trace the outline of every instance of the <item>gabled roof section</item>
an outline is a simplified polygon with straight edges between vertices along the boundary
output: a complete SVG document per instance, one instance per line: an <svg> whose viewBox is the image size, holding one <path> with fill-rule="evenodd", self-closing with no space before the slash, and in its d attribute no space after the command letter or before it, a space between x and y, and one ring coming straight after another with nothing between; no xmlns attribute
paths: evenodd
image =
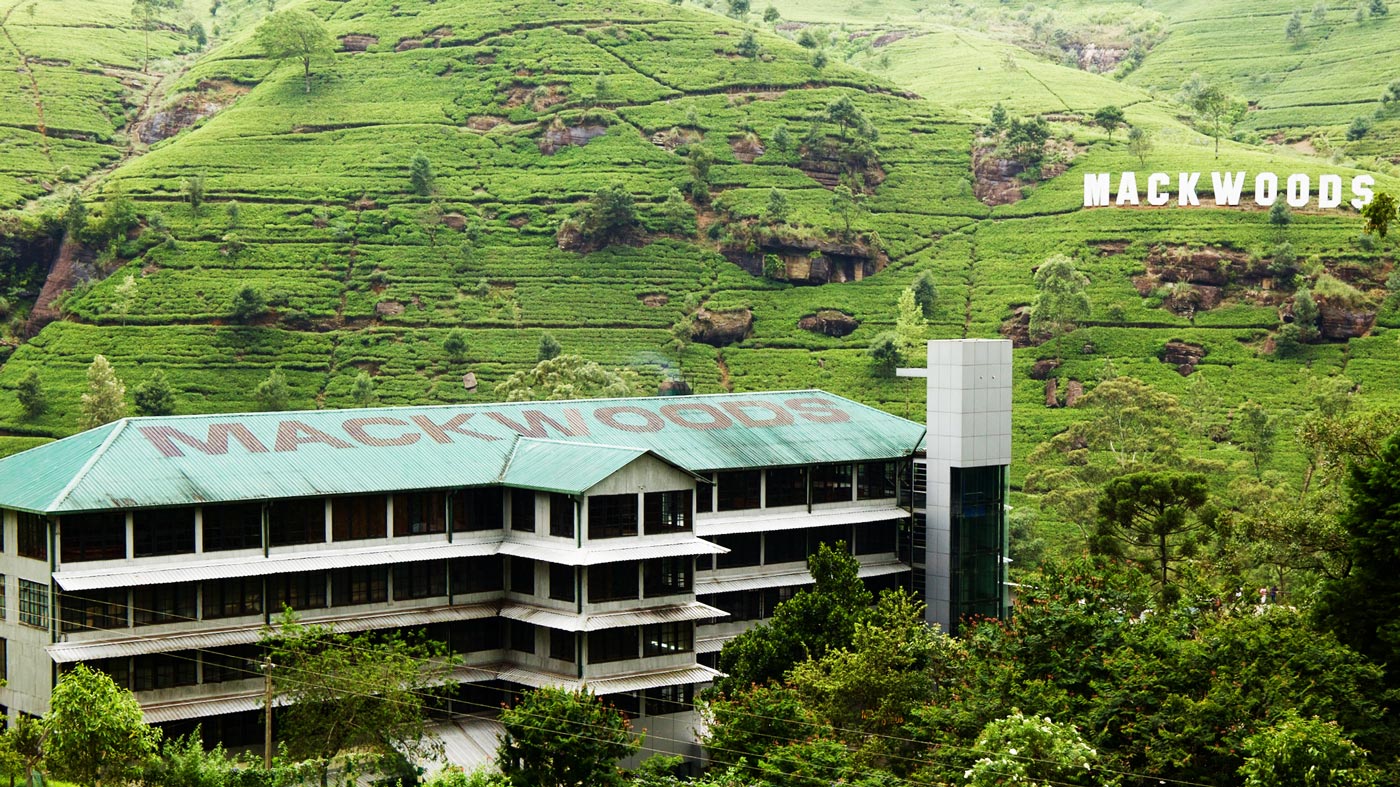
<svg viewBox="0 0 1400 787"><path fill-rule="evenodd" d="M690 472L773 466L885 460L911 456L924 433L924 426L829 393L809 391L536 402L162 417L127 419L0 460L0 506L45 514L315 496L453 488L507 483L554 491L576 490L607 466L617 469L647 452Z"/></svg>

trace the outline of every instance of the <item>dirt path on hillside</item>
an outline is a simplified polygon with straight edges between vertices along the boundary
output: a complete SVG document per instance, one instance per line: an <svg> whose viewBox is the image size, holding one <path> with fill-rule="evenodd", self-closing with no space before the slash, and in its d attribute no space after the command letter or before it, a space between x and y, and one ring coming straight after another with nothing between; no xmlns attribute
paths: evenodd
<svg viewBox="0 0 1400 787"><path fill-rule="evenodd" d="M33 95L37 119L37 129L41 139L45 156L52 168L53 162L47 135L44 105L37 81L34 75L27 56L11 36L8 25L10 18L19 5L17 2L6 11L4 17L0 21L0 30L16 54L20 62L20 70L26 77Z"/></svg>

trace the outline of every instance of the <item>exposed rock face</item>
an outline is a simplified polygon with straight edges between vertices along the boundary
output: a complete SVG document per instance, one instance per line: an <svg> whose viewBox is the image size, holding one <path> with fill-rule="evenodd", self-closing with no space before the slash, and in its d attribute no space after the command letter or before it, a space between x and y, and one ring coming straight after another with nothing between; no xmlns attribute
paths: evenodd
<svg viewBox="0 0 1400 787"><path fill-rule="evenodd" d="M571 127L564 126L557 120L546 130L539 143L539 151L545 155L552 155L565 146L583 146L593 139L605 135L608 129L605 125L590 124Z"/></svg>
<svg viewBox="0 0 1400 787"><path fill-rule="evenodd" d="M882 270L887 262L885 255L872 249L860 240L849 243L811 237L784 239L768 237L753 252L737 249L728 249L724 251L726 257L754 276L764 276L764 258L770 254L778 256L783 266L783 279L794 284L822 284L836 282L859 281Z"/></svg>
<svg viewBox="0 0 1400 787"><path fill-rule="evenodd" d="M1376 314L1374 310L1332 305L1318 298L1318 329L1321 336L1329 340L1345 340L1366 335L1374 324Z"/></svg>
<svg viewBox="0 0 1400 787"><path fill-rule="evenodd" d="M1147 259L1148 270L1164 283L1183 281L1192 284L1222 287L1228 283L1228 267L1239 266L1243 269L1249 269L1249 257L1246 253L1218 248L1192 249L1180 246L1156 246L1150 252Z"/></svg>
<svg viewBox="0 0 1400 787"><path fill-rule="evenodd" d="M1061 406L1058 397L1058 379L1053 377L1045 379L1044 393L1045 391L1045 406L1049 408L1057 408Z"/></svg>
<svg viewBox="0 0 1400 787"><path fill-rule="evenodd" d="M659 384L658 395L663 396L677 396L690 395L692 392L691 386L684 380L680 379L666 379Z"/></svg>
<svg viewBox="0 0 1400 787"><path fill-rule="evenodd" d="M405 310L404 305L397 301L384 300L375 304L375 312L377 316L390 316L403 314Z"/></svg>
<svg viewBox="0 0 1400 787"><path fill-rule="evenodd" d="M135 133L143 143L150 144L171 137L201 120L212 116L235 101L239 97L248 92L248 88L224 82L202 82L199 91L184 94L167 106L153 113L135 126Z"/></svg>
<svg viewBox="0 0 1400 787"><path fill-rule="evenodd" d="M1162 362L1175 367L1182 376L1189 376L1207 353L1203 347L1195 344L1172 340L1165 345L1161 355Z"/></svg>
<svg viewBox="0 0 1400 787"><path fill-rule="evenodd" d="M1031 378L1037 380L1046 380L1050 378L1050 374L1061 365L1061 361L1057 357L1053 359L1039 359L1033 366L1030 373Z"/></svg>
<svg viewBox="0 0 1400 787"><path fill-rule="evenodd" d="M58 319L61 314L52 304L62 294L80 283L100 279L101 275L95 263L96 254L80 244L69 241L65 238L58 251L24 329L26 336L34 336L46 325Z"/></svg>
<svg viewBox="0 0 1400 787"><path fill-rule="evenodd" d="M702 308L696 312L695 320L692 326L692 336L693 340L716 347L723 347L745 339L752 329L753 317L751 310L746 308L732 311L711 311Z"/></svg>
<svg viewBox="0 0 1400 787"><path fill-rule="evenodd" d="M852 316L838 310L820 310L816 314L803 316L798 323L798 328L835 337L843 337L850 334L859 326L859 322Z"/></svg>
<svg viewBox="0 0 1400 787"><path fill-rule="evenodd" d="M1030 307L1026 306L1019 306L1013 312L1012 317L1003 322L999 330L1002 336L1012 341L1015 348L1020 348L1032 346L1029 329Z"/></svg>
<svg viewBox="0 0 1400 787"><path fill-rule="evenodd" d="M377 44L379 40L377 36L356 34L348 34L341 37L342 49L348 52L362 52L367 51L369 47Z"/></svg>
<svg viewBox="0 0 1400 787"><path fill-rule="evenodd" d="M655 133L650 137L650 141L655 145L669 152L683 146L689 145L699 141L703 138L701 132L687 128L674 127L669 130Z"/></svg>
<svg viewBox="0 0 1400 787"><path fill-rule="evenodd" d="M646 306L652 308L658 308L666 306L669 302L669 296L663 293L650 293L638 296L640 301Z"/></svg>
<svg viewBox="0 0 1400 787"><path fill-rule="evenodd" d="M1066 387L1065 407L1073 408L1077 406L1084 393L1084 389L1081 381L1070 379Z"/></svg>
<svg viewBox="0 0 1400 787"><path fill-rule="evenodd" d="M737 159L744 163L752 163L765 152L765 148L756 136L749 134L729 142L730 146Z"/></svg>

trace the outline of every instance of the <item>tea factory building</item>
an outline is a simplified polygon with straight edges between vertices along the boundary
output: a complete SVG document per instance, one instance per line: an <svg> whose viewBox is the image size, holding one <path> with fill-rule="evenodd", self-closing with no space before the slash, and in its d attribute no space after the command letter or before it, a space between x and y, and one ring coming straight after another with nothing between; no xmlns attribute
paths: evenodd
<svg viewBox="0 0 1400 787"><path fill-rule="evenodd" d="M812 580L805 562L821 543L845 542L871 587L911 586L925 593L931 619L947 626L964 614L1002 611L1005 466L1009 461L1009 343L992 341L930 342L928 446L923 425L820 391L138 418L122 420L0 460L0 672L5 713L43 714L58 675L78 662L100 669L134 692L149 722L183 730L199 722L209 737L237 744L261 739L263 679L257 667L259 633L288 605L305 621L348 631L425 630L465 659L453 677L461 683L440 726L451 760L481 759L469 722L526 687L587 687L632 714L651 748L685 752L694 738L693 692L713 679L719 648Z"/></svg>

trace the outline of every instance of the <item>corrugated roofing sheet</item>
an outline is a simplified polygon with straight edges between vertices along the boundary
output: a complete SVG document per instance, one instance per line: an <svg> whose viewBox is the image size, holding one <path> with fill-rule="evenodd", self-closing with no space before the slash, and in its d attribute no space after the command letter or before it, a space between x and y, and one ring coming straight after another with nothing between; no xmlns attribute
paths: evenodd
<svg viewBox="0 0 1400 787"><path fill-rule="evenodd" d="M567 401L159 417L124 420L0 460L0 507L51 513L486 485L498 483L517 436L648 450L690 471L895 459L911 455L925 432L924 426L831 394L807 391Z"/></svg>
<svg viewBox="0 0 1400 787"><path fill-rule="evenodd" d="M441 741L443 745L443 760L450 764L458 766L469 773L493 766L500 741L504 733L504 726L494 718L467 717L431 725L424 728L428 735Z"/></svg>
<svg viewBox="0 0 1400 787"><path fill-rule="evenodd" d="M725 643L737 637L738 633L730 634L704 638L697 638L695 642L695 653L700 654L716 653L720 651Z"/></svg>
<svg viewBox="0 0 1400 787"><path fill-rule="evenodd" d="M151 724L207 717L260 709L263 701L263 692L257 691L215 697L150 704L141 706L145 723ZM274 708L286 703L274 699Z"/></svg>
<svg viewBox="0 0 1400 787"><path fill-rule="evenodd" d="M169 558L147 565L121 564L92 569L58 571L52 576L62 589L70 591L162 584L225 578L263 576L283 573L490 555L496 554L500 538L446 543L415 543L365 548L335 549L289 554L178 562L172 562Z"/></svg>
<svg viewBox="0 0 1400 787"><path fill-rule="evenodd" d="M88 641L70 641L47 645L46 650L55 663L67 663L96 659L171 652L196 648L217 648L258 642L265 626L260 624L190 632L184 632ZM330 617L302 616L302 622L311 625L329 625L334 631L346 633L493 617L499 614L499 603L469 604Z"/></svg>
<svg viewBox="0 0 1400 787"><path fill-rule="evenodd" d="M699 539L687 534L675 536L646 536L616 539L617 544L604 545L598 542L590 542L582 548L566 547L543 541L509 540L500 543L498 554L535 559L563 565L585 566L662 557L728 553L728 548Z"/></svg>
<svg viewBox="0 0 1400 787"><path fill-rule="evenodd" d="M877 505L855 506L839 508L818 508L809 513L804 509L787 512L777 512L769 510L741 516L712 517L707 515L697 517L694 530L698 536L707 537L731 534L755 532L770 532L784 530L822 527L846 524L858 524L909 518L910 514L900 507L886 503Z"/></svg>
<svg viewBox="0 0 1400 787"><path fill-rule="evenodd" d="M635 691L665 686L709 682L725 674L697 663L696 665L601 678L581 679L513 667L502 670L497 677L503 680L535 688L546 686L558 686L568 689L586 688L599 695Z"/></svg>
<svg viewBox="0 0 1400 787"><path fill-rule="evenodd" d="M508 458L500 480L503 484L513 487L568 494L581 494L638 458L649 453L643 449L587 445L554 440L540 440L520 438Z"/></svg>
<svg viewBox="0 0 1400 787"><path fill-rule="evenodd" d="M697 596L728 592L784 587L791 587L814 584L814 579L805 567L791 567L778 570L761 570L738 574L723 574L717 577L705 572L696 575L694 589ZM882 555L858 555L858 575L863 578L888 575L912 570L910 566L894 557Z"/></svg>
<svg viewBox="0 0 1400 787"><path fill-rule="evenodd" d="M535 624L554 629L576 632L590 632L622 627L660 623L693 621L728 616L726 612L700 602L686 602L679 604L588 615L573 614L524 604L508 603L503 606L499 614L506 618Z"/></svg>

